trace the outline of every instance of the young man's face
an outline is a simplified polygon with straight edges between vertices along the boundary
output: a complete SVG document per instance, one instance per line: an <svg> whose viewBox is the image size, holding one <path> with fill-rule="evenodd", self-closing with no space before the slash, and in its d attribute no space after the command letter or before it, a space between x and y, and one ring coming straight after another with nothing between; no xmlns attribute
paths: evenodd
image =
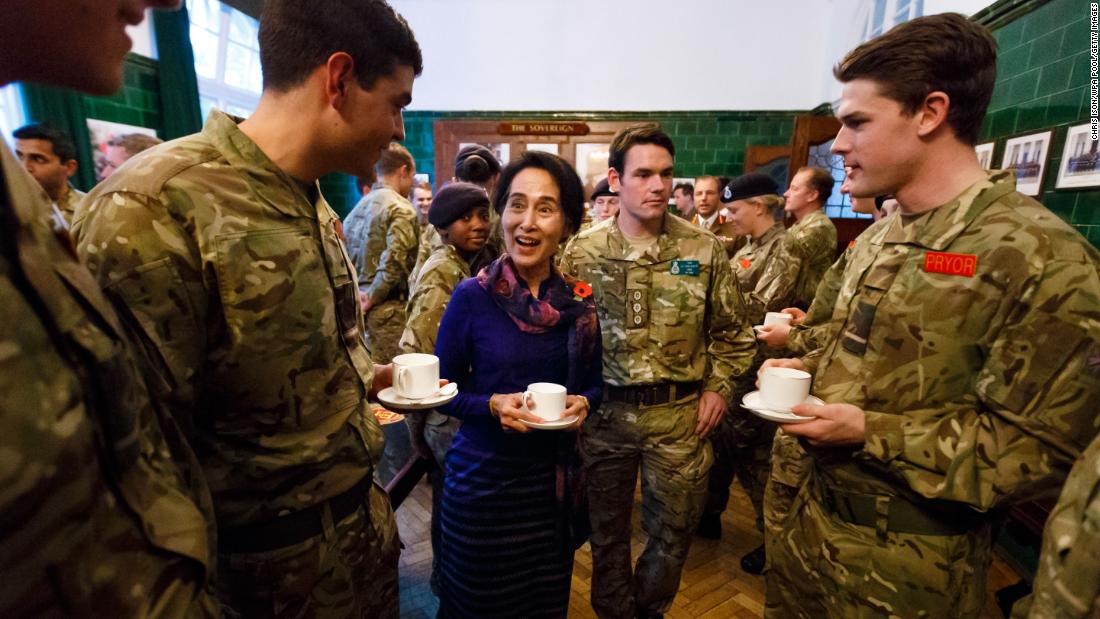
<svg viewBox="0 0 1100 619"><path fill-rule="evenodd" d="M427 221L428 212L432 201L432 193L429 189L415 188L413 190L413 202L422 220Z"/></svg>
<svg viewBox="0 0 1100 619"><path fill-rule="evenodd" d="M398 65L393 73L378 78L370 89L363 89L353 77L347 81L348 107L343 115L351 131L346 135L348 143L341 145L346 147L350 160L347 171L357 176L366 176L379 160L381 153L392 142L400 142L404 140L402 109L411 102L414 71L410 66ZM412 181L402 194L407 195ZM410 169L410 178L416 171Z"/></svg>
<svg viewBox="0 0 1100 619"><path fill-rule="evenodd" d="M719 209L720 205L718 183L717 179L711 178L702 178L696 180L694 194L694 202L695 208L700 218L708 218Z"/></svg>
<svg viewBox="0 0 1100 619"><path fill-rule="evenodd" d="M59 198L64 186L76 170L77 164L75 160L64 162L54 153L53 145L50 141L39 139L16 139L16 155L25 168L43 188L51 198L55 200Z"/></svg>
<svg viewBox="0 0 1100 619"><path fill-rule="evenodd" d="M98 180L102 180L107 178L113 174L118 168L133 156L122 146L108 146L103 161L103 166L98 175Z"/></svg>
<svg viewBox="0 0 1100 619"><path fill-rule="evenodd" d="M628 149L624 156L623 171L621 175L613 168L609 170L609 182L612 190L619 194L620 202L620 213L625 212L638 221L651 221L662 218L666 212L673 179L673 157L666 148L653 144L639 144Z"/></svg>
<svg viewBox="0 0 1100 619"><path fill-rule="evenodd" d="M845 84L837 117L843 124L832 145L832 152L844 156L844 165L852 170L847 174L852 197L871 197L887 194L895 194L910 181L925 146L919 135L919 114L907 115L901 104L879 94L877 83L868 79L857 79Z"/></svg>
<svg viewBox="0 0 1100 619"><path fill-rule="evenodd" d="M613 196L604 195L597 197L594 201L594 218L597 222L614 217L618 213L620 205L620 200L618 196Z"/></svg>
<svg viewBox="0 0 1100 619"><path fill-rule="evenodd" d="M147 8L176 8L181 0L11 0L5 3L0 26L0 45L15 47L4 51L5 62L17 62L23 66L23 79L50 83L100 95L112 94L122 83L123 61L133 42L125 32L127 26L140 24Z"/></svg>
<svg viewBox="0 0 1100 619"><path fill-rule="evenodd" d="M482 206L466 212L464 216L453 222L444 229L440 230L440 235L444 242L453 246L463 255L470 256L481 250L487 242L490 228L489 206Z"/></svg>

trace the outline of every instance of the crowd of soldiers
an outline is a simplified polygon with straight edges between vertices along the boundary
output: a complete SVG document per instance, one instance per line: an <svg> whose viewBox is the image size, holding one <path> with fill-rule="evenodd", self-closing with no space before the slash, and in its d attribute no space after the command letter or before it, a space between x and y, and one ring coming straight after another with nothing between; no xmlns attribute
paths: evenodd
<svg viewBox="0 0 1100 619"><path fill-rule="evenodd" d="M973 149L995 82L996 44L986 30L955 13L915 19L851 51L834 71L844 88L833 151L844 158L852 201L893 196L898 212L881 216L836 258L836 230L821 209L834 184L828 171L803 167L783 195L767 175L696 179L691 220L669 214L676 145L654 125L627 128L611 144L608 177L591 195L597 214L558 254L560 270L587 282L596 300L603 341L604 404L585 421L580 440L588 487L593 559L592 604L601 618L656 617L670 610L694 533L716 538L734 476L748 490L765 543L741 559L745 571L766 574L766 617L976 617L981 615L994 536L1011 504L1065 487L1047 528L1033 595L1015 606L1014 617L1100 616L1097 540L1100 383L1100 253L1038 202L1016 192L1012 173L982 171ZM61 182L40 186L6 147L0 148L0 522L0 615L7 617L397 617L399 540L388 496L373 480L384 438L368 402L392 383L391 358L399 352L430 352L450 292L501 252L499 217L488 204L501 165L484 146L461 151L453 182L436 193L416 184L401 117L422 67L421 51L406 21L384 2L266 0L258 34L265 86L258 110L244 121L214 110L200 133L151 148L126 162L81 200ZM31 80L106 96L120 87L126 24L140 23L145 7L172 9L178 1L14 0L0 21L0 84ZM755 417L739 404L768 366L807 370L823 406L795 406L807 423L777 425ZM324 200L316 179L338 171L377 181L344 222ZM420 455L440 461L458 422L442 415L417 415L410 428ZM630 513L640 474L646 547L632 566ZM793 315L791 325L752 330L775 310Z"/></svg>

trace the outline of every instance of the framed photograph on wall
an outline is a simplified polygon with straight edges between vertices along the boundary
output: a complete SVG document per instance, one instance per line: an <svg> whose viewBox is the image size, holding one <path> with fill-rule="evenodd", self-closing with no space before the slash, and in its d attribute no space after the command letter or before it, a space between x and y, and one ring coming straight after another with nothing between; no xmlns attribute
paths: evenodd
<svg viewBox="0 0 1100 619"><path fill-rule="evenodd" d="M1056 189L1068 189L1100 186L1100 140L1091 138L1091 123L1085 123L1068 129L1056 184Z"/></svg>
<svg viewBox="0 0 1100 619"><path fill-rule="evenodd" d="M112 140L132 134L138 134L157 138L155 129L89 118L86 121L88 129L97 182L102 181L104 173L104 169L107 165L109 144Z"/></svg>
<svg viewBox="0 0 1100 619"><path fill-rule="evenodd" d="M1048 131L1020 136L1007 140L1002 161L1001 169L1015 171L1017 182L1017 191L1027 196L1036 196L1041 193L1043 178L1049 153L1049 149L1052 131Z"/></svg>
<svg viewBox="0 0 1100 619"><path fill-rule="evenodd" d="M987 142L987 143L976 145L975 149L979 162L984 170L990 170L991 168L995 142Z"/></svg>

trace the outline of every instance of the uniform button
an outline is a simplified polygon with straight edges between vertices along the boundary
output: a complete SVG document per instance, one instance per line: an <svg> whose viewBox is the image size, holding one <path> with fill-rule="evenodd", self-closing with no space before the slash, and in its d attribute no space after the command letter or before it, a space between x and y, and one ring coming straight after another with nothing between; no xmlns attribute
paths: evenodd
<svg viewBox="0 0 1100 619"><path fill-rule="evenodd" d="M633 298L636 300L641 300L642 296L641 292L636 290L633 294Z"/></svg>
<svg viewBox="0 0 1100 619"><path fill-rule="evenodd" d="M642 308L640 304L636 302L633 306L633 311L636 312L640 312Z"/></svg>
<svg viewBox="0 0 1100 619"><path fill-rule="evenodd" d="M634 323L640 325L642 322L642 317L640 316L635 316L634 319Z"/></svg>

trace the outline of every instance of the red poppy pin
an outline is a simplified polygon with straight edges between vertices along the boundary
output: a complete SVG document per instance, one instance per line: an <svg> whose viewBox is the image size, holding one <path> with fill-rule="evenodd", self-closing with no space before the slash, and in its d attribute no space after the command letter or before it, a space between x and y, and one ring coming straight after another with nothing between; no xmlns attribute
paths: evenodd
<svg viewBox="0 0 1100 619"><path fill-rule="evenodd" d="M742 259L740 262L740 266L745 269L748 269L751 265L751 264L750 260L746 259Z"/></svg>
<svg viewBox="0 0 1100 619"><path fill-rule="evenodd" d="M581 301L591 296L593 291L591 285L585 282L577 282L573 288L574 298L577 301Z"/></svg>

